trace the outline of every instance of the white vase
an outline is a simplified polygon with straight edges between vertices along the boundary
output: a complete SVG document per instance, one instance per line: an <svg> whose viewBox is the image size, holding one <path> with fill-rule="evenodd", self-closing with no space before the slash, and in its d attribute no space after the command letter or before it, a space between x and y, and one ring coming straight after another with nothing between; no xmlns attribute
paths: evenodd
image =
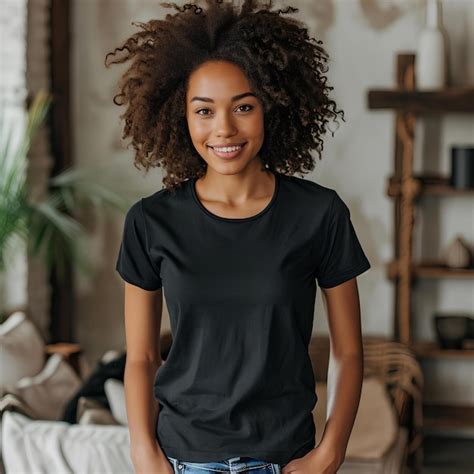
<svg viewBox="0 0 474 474"><path fill-rule="evenodd" d="M427 0L426 11L426 24L420 35L415 64L415 74L416 88L422 90L442 89L447 87L449 71L448 70L448 48L447 46L448 38L447 34L442 25L442 9L440 0Z"/></svg>
<svg viewBox="0 0 474 474"><path fill-rule="evenodd" d="M462 235L457 234L453 240L449 244L446 248L444 252L444 259L447 266L451 268L468 268L470 264L471 260L471 254L468 242L464 239Z"/></svg>

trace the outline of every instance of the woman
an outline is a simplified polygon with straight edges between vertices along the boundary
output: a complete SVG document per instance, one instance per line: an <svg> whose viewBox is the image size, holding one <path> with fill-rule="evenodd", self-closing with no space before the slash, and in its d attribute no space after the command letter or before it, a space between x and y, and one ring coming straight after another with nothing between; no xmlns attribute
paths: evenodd
<svg viewBox="0 0 474 474"><path fill-rule="evenodd" d="M363 369L359 302L356 276L371 268L351 224L349 209L335 191L293 174L314 169L311 150L322 151L327 122L341 113L328 97L329 88L324 75L327 56L320 42L309 38L303 24L281 15L296 10L276 11L248 0L238 9L220 1L208 1L206 10L194 4L172 5L179 13L138 25L142 28L112 53L114 63L131 62L120 83L119 105L126 104L124 138L132 137L136 167L162 166L166 171L163 189L136 202L127 213L116 269L125 281L125 325L127 348L125 386L133 465L138 473L174 473L237 472L298 474L335 473L342 463L359 402ZM315 448L315 429L312 414L317 398L308 347L313 325L316 279L323 292L337 374L331 409L320 444ZM159 344L163 287L165 288L173 341L167 360L161 364Z"/></svg>

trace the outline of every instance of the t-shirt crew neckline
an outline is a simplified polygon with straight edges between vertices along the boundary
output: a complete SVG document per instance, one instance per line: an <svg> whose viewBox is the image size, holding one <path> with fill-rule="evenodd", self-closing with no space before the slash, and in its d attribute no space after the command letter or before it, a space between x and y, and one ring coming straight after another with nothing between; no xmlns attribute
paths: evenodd
<svg viewBox="0 0 474 474"><path fill-rule="evenodd" d="M277 199L279 193L280 183L280 178L278 172L271 172L275 177L275 185L273 195L270 201L265 208L255 215L242 218L231 218L227 217L219 216L215 214L210 211L202 204L197 195L195 187L195 182L197 181L197 177L193 177L190 181L190 185L193 198L196 203L201 210L210 217L214 219L219 221L232 222L245 222L252 221L260 217L265 214L274 206Z"/></svg>

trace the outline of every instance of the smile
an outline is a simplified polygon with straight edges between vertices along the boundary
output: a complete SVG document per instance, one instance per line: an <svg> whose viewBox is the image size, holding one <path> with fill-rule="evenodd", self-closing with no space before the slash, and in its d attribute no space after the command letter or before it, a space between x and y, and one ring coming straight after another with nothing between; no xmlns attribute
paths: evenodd
<svg viewBox="0 0 474 474"><path fill-rule="evenodd" d="M209 147L213 152L215 155L221 158L233 158L239 155L243 148L245 147L246 143L243 143L245 144L235 146L214 148L214 147L209 146Z"/></svg>

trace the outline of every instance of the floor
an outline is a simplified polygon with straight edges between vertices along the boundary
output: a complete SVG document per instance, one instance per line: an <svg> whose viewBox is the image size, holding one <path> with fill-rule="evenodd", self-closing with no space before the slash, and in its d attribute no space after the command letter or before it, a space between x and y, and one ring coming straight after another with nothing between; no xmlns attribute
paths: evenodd
<svg viewBox="0 0 474 474"><path fill-rule="evenodd" d="M474 439L468 438L459 438L437 437L431 436L424 439L424 467L421 474L474 474Z"/></svg>

